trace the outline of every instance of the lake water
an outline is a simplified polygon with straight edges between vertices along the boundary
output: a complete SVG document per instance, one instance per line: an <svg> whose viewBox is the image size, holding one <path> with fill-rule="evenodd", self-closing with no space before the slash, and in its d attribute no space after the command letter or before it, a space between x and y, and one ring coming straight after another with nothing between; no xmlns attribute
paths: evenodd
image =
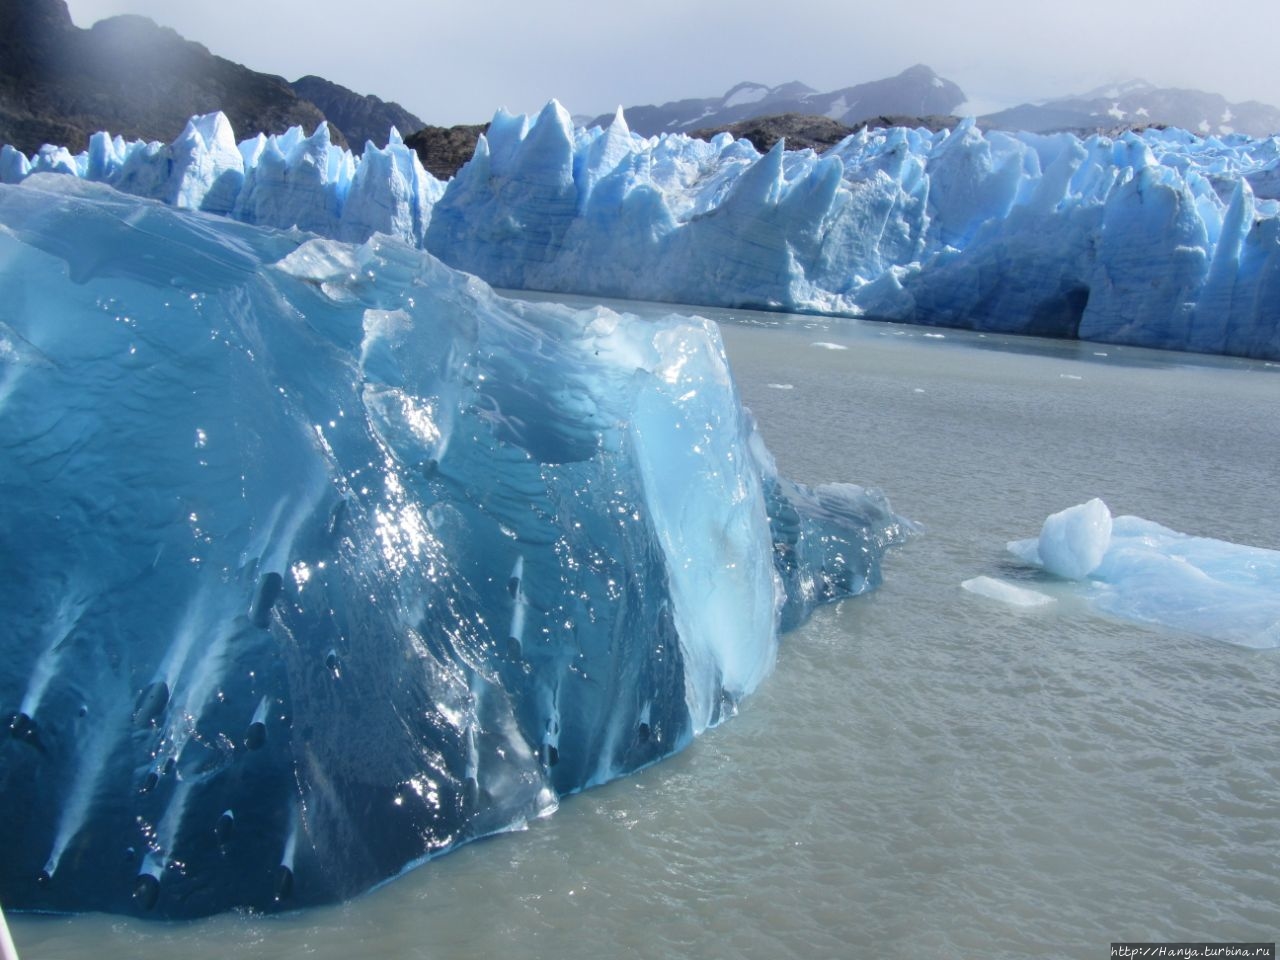
<svg viewBox="0 0 1280 960"><path fill-rule="evenodd" d="M979 575L1020 576L1003 543L1036 534L1046 514L1100 495L1116 514L1135 513L1185 532L1280 549L1280 366L1260 363L866 323L699 310L719 320L740 387L784 473L803 481L851 480L884 487L898 511L922 523L927 532L890 556L880 592L825 608L785 640L776 671L734 717L680 755L636 775L565 801L557 814L522 831L468 846L348 904L277 918L226 916L192 924L157 924L116 917L10 918L22 958L537 958L1106 957L1111 940L1276 940L1280 926L1280 651L1257 651L1109 619L1065 598L1050 608L1024 612L963 591L960 582Z"/></svg>

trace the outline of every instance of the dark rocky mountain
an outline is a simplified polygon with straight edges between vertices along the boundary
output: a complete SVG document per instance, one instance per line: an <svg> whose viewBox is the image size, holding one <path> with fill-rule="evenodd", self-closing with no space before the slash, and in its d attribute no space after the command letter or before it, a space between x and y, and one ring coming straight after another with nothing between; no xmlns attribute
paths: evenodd
<svg viewBox="0 0 1280 960"><path fill-rule="evenodd" d="M1254 101L1230 103L1221 95L1197 90L1156 87L1144 81L1136 80L1037 104L1027 103L979 118L979 125L985 128L1024 130L1035 132L1068 131L1083 133L1156 125L1175 126L1204 136L1240 133L1260 138L1280 133L1280 109Z"/></svg>
<svg viewBox="0 0 1280 960"><path fill-rule="evenodd" d="M841 141L853 131L851 127L825 116L793 114L752 118L722 127L711 127L694 131L690 135L696 138L707 140L722 132L729 132L736 139L748 139L761 154L767 152L781 139L785 139L787 149L800 150L808 148L820 152Z"/></svg>
<svg viewBox="0 0 1280 960"><path fill-rule="evenodd" d="M424 126L404 138L406 145L414 149L426 170L439 179L448 179L473 156L476 143L480 135L486 131L487 124L474 125L458 125L450 127Z"/></svg>
<svg viewBox="0 0 1280 960"><path fill-rule="evenodd" d="M142 17L122 16L106 19L85 30L74 26L64 0L0 0L0 141L32 154L45 142L61 145L76 151L86 148L89 135L101 129L127 137L169 142L178 137L190 116L222 109L237 131L281 132L297 124L310 131L326 120L316 105L298 97L283 78L256 72L210 53L208 49Z"/></svg>
<svg viewBox="0 0 1280 960"><path fill-rule="evenodd" d="M359 94L345 87L318 76L308 75L292 82L291 87L299 97L316 105L328 120L339 129L354 150L361 151L366 142L372 142L379 147L385 147L392 125L404 136L425 127L424 122L397 103L384 101L375 96Z"/></svg>
<svg viewBox="0 0 1280 960"><path fill-rule="evenodd" d="M791 114L824 116L850 127L868 119L883 116L919 116L951 114L967 97L954 82L939 77L928 66L916 65L893 77L860 84L823 93L797 82L771 87L749 82L738 83L722 97L682 100L656 106L648 105L624 108L629 128L645 137L664 132L691 132L696 130L723 129L732 124L758 117ZM611 113L592 119L589 124L605 125L613 118Z"/></svg>
<svg viewBox="0 0 1280 960"><path fill-rule="evenodd" d="M736 138L749 140L760 153L768 152L780 139L785 138L787 150L812 149L819 153L838 143L849 135L867 127L877 128L898 126L923 127L931 131L954 127L959 119L954 116L880 116L868 118L850 126L820 115L783 114L775 116L758 117L721 127L712 127L695 131L689 135L702 139L709 139L722 132L729 132Z"/></svg>
<svg viewBox="0 0 1280 960"><path fill-rule="evenodd" d="M785 137L787 150L813 149L819 153L843 140L848 135L866 127L886 127L899 126L922 127L934 131L955 126L959 119L954 116L875 116L850 126L820 115L782 114L745 120L736 123L691 131L688 135L707 140L722 132L729 132L735 137L748 139L762 154ZM488 129L483 125L427 126L404 138L406 144L416 151L424 167L437 178L448 179L473 156L477 138Z"/></svg>

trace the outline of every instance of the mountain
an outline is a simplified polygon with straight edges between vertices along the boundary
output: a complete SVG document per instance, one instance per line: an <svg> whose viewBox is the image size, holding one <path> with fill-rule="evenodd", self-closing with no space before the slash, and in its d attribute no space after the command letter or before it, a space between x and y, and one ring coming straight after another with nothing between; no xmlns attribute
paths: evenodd
<svg viewBox="0 0 1280 960"><path fill-rule="evenodd" d="M308 75L293 82L290 86L299 97L315 104L329 121L340 130L353 149L360 150L367 141L381 147L387 144L389 131L393 125L404 135L425 127L424 122L397 103L384 101L375 96L359 94L345 87L318 76Z"/></svg>
<svg viewBox="0 0 1280 960"><path fill-rule="evenodd" d="M722 126L755 116L792 112L809 113L814 111L795 109L794 104L807 95L817 95L816 91L802 83L794 82L771 88L757 83L745 82L736 85L720 98L689 98L657 105L632 106L624 108L630 130L647 137L668 131L689 132L694 129L710 126ZM585 121L584 127L607 126L614 116L610 113Z"/></svg>
<svg viewBox="0 0 1280 960"><path fill-rule="evenodd" d="M789 150L811 149L819 153L841 142L846 137L865 128L882 129L896 127L921 128L934 132L955 127L960 119L953 115L903 116L878 116L866 118L853 125L847 125L822 115L781 114L770 116L757 117L720 127L710 127L693 131L690 136L708 141L721 132L728 132L736 139L747 139L760 153L767 153L780 140L785 140L785 148Z"/></svg>
<svg viewBox="0 0 1280 960"><path fill-rule="evenodd" d="M404 138L405 145L414 150L425 169L438 179L446 180L453 176L461 166L472 159L479 136L487 130L487 124L444 127L431 125L422 126Z"/></svg>
<svg viewBox="0 0 1280 960"><path fill-rule="evenodd" d="M798 82L771 87L751 82L738 83L721 97L683 100L657 105L624 107L630 130L646 137L663 132L689 132L706 129L722 129L736 123L758 117L791 114L824 116L851 127L862 121L882 115L920 116L952 113L967 97L956 84L940 77L926 65L915 65L894 77L868 82L823 93ZM591 120L586 125L607 126L613 115L605 114Z"/></svg>
<svg viewBox="0 0 1280 960"><path fill-rule="evenodd" d="M1203 136L1239 133L1255 137L1266 137L1280 132L1280 109L1254 101L1230 103L1222 95L1191 89L1159 88L1140 79L1095 89L1085 93L1036 103L1026 103L979 118L979 124L985 128L1046 132L1064 130L1086 133L1124 128L1158 125L1177 127Z"/></svg>
<svg viewBox="0 0 1280 960"><path fill-rule="evenodd" d="M191 116L221 109L238 129L279 133L297 124L310 132L326 118L316 106L297 95L283 78L257 72L212 54L207 48L140 16L120 16L106 19L85 30L74 26L64 0L0 0L0 140L30 154L46 143L60 144L74 151L84 149L92 132L105 129L128 138L171 141L180 133Z"/></svg>

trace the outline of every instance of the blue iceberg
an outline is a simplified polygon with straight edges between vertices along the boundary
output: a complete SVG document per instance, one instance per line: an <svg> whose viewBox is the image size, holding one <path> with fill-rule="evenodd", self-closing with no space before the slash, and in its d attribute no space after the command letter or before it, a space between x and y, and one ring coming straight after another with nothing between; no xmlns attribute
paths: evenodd
<svg viewBox="0 0 1280 960"><path fill-rule="evenodd" d="M1080 594L1101 611L1120 618L1174 629L1254 648L1280 648L1280 552L1211 538L1190 536L1136 516L1113 517L1103 501L1096 499L1049 516L1039 537L1010 542L1007 548L1018 558L1056 576L1080 582Z"/></svg>
<svg viewBox="0 0 1280 960"><path fill-rule="evenodd" d="M555 809L559 797L655 762L730 714L772 666L779 630L803 619L815 604L874 587L884 550L908 532L878 493L848 484L804 488L781 478L737 395L714 324L681 316L651 322L609 311L511 302L422 252L382 235L357 245L175 209L72 177L41 174L0 189L0 537L0 712L0 899L8 909L103 910L185 918L234 908L285 909L353 896L467 840L512 828ZM230 181L215 163L201 169L206 199Z"/></svg>
<svg viewBox="0 0 1280 960"><path fill-rule="evenodd" d="M757 307L1275 359L1280 352L1280 138L1198 137L1180 130L1151 130L1114 137L982 132L968 120L939 133L901 128L861 131L820 156L776 147L762 157L748 142L723 134L706 143L680 134L646 138L631 133L620 111L608 128L575 129L565 109L553 101L535 118L498 111L470 162L446 185L429 176L394 132L385 150L368 145L359 159L330 144L326 128L241 142L220 115L195 118L174 145L131 143L99 133L80 157L52 147L30 159L7 147L0 155L0 182L17 183L34 172L64 172L173 204L362 243L377 231L399 237L497 286L724 306Z"/></svg>

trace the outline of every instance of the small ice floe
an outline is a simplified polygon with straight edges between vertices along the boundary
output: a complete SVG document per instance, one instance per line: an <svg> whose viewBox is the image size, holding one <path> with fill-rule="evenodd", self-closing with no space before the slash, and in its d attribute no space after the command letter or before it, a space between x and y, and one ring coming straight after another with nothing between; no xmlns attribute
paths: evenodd
<svg viewBox="0 0 1280 960"><path fill-rule="evenodd" d="M1083 377L1079 375L1067 374L1061 374L1058 376L1062 379L1065 379L1078 381L1083 380Z"/></svg>
<svg viewBox="0 0 1280 960"><path fill-rule="evenodd" d="M1044 522L1038 539L1009 542L1008 549L1023 560L1042 567L1048 572L1065 579L1080 580L1092 573L1101 562L1110 544L1113 527L1113 520L1109 509L1101 499L1095 498L1086 503L1052 514Z"/></svg>
<svg viewBox="0 0 1280 960"><path fill-rule="evenodd" d="M1113 517L1103 501L1095 499L1047 517L1038 538L1009 542L1008 549L1017 557L1061 578L1080 582L1078 593L1090 604L1111 615L1140 623L1155 624L1253 648L1280 648L1280 552L1211 538L1190 536L1136 516Z"/></svg>
<svg viewBox="0 0 1280 960"><path fill-rule="evenodd" d="M790 390L794 389L794 385L789 383L771 383L766 384L769 389L784 390Z"/></svg>
<svg viewBox="0 0 1280 960"><path fill-rule="evenodd" d="M984 575L961 582L961 587L969 592L1001 602L1011 606L1030 609L1055 603L1054 598L1040 592L1015 585L1006 581Z"/></svg>
<svg viewBox="0 0 1280 960"><path fill-rule="evenodd" d="M815 342L810 345L818 348L835 351L840 351L847 350L848 346L830 342Z"/></svg>
<svg viewBox="0 0 1280 960"><path fill-rule="evenodd" d="M918 394L924 394L926 391L922 388L913 388L913 393Z"/></svg>
<svg viewBox="0 0 1280 960"><path fill-rule="evenodd" d="M926 338L937 339L946 339L945 334L939 333L925 333L922 335Z"/></svg>

